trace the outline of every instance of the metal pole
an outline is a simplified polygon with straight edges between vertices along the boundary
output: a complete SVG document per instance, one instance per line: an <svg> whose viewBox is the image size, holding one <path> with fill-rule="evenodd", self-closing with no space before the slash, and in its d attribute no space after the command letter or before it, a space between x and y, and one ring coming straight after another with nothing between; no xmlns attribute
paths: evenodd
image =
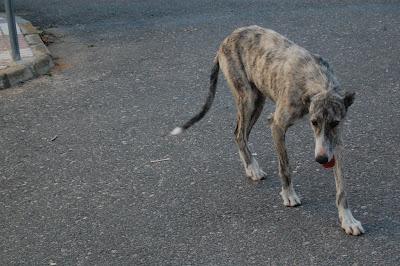
<svg viewBox="0 0 400 266"><path fill-rule="evenodd" d="M11 46L12 56L13 60L16 61L21 60L20 51L18 41L16 24L15 19L13 1L11 0L5 0L5 6L7 17L7 21L8 25L10 42Z"/></svg>

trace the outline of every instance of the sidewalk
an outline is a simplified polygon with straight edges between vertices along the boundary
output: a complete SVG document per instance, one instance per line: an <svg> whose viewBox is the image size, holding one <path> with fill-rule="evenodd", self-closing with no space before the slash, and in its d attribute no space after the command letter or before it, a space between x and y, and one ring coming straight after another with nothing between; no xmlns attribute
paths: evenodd
<svg viewBox="0 0 400 266"><path fill-rule="evenodd" d="M11 50L9 39L8 27L5 14L0 13L0 89L4 89L26 81L47 73L53 65L52 59L49 51L42 41L39 35L41 31L37 30L29 21L16 16L18 40L20 48L21 60L17 62L12 61Z"/></svg>

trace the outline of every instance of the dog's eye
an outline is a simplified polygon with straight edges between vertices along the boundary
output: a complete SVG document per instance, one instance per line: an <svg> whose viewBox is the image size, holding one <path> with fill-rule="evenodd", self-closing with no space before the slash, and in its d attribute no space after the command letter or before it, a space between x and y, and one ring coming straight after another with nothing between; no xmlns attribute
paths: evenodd
<svg viewBox="0 0 400 266"><path fill-rule="evenodd" d="M313 120L311 121L312 125L316 127L318 125L318 121L317 120Z"/></svg>
<svg viewBox="0 0 400 266"><path fill-rule="evenodd" d="M339 121L331 121L333 122L329 122L331 123L329 124L331 128L335 128L339 123Z"/></svg>

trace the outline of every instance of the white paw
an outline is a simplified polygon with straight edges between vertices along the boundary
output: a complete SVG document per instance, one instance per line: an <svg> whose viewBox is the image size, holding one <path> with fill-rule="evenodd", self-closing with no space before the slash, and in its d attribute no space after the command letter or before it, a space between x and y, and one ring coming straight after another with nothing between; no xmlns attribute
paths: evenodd
<svg viewBox="0 0 400 266"><path fill-rule="evenodd" d="M290 187L287 189L282 188L282 190L280 193L281 196L284 202L284 205L290 207L301 205L301 203L300 199L297 195L293 187Z"/></svg>
<svg viewBox="0 0 400 266"><path fill-rule="evenodd" d="M256 160L253 160L252 163L247 166L245 170L246 171L246 175L254 181L256 181L261 180L265 178L266 174L259 166Z"/></svg>
<svg viewBox="0 0 400 266"><path fill-rule="evenodd" d="M349 235L354 235L354 236L363 234L365 231L362 226L360 222L354 218L350 210L351 209L345 209L341 211L339 211L339 218L341 222L341 226L344 231Z"/></svg>

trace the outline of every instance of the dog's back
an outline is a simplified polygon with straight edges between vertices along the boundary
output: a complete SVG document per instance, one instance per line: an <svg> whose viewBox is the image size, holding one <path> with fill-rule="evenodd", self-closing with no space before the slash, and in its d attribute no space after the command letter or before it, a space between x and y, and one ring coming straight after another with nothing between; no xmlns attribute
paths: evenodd
<svg viewBox="0 0 400 266"><path fill-rule="evenodd" d="M306 92L313 94L330 88L334 86L335 80L332 72L327 63L320 57L309 52L275 31L257 26L250 26L237 29L224 40L219 48L218 57L222 71L229 76L229 72L235 71L240 76L250 81L261 92L267 97L276 102L282 94L288 94L301 97ZM299 99L293 99L294 102L299 102ZM231 69L234 66L236 70ZM295 92L287 90L296 90Z"/></svg>

